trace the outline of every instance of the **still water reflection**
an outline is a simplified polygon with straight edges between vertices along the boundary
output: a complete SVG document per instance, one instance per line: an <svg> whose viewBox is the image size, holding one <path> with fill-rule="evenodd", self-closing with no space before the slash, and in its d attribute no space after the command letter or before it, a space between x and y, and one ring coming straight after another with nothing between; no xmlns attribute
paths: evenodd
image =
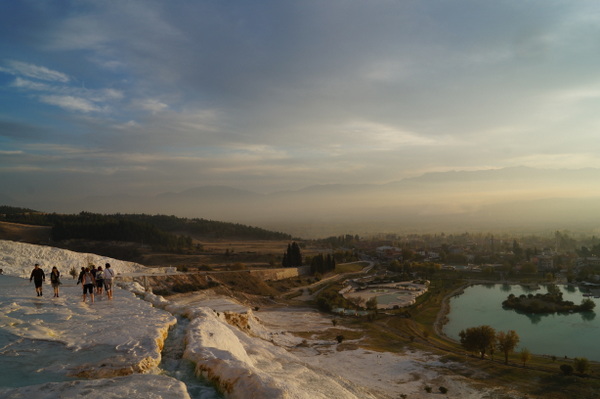
<svg viewBox="0 0 600 399"><path fill-rule="evenodd" d="M444 328L445 335L458 340L460 331L467 328L482 325L490 325L498 331L515 330L520 337L520 343L517 349L526 348L534 353L552 355L559 357L585 357L591 360L600 361L600 348L596 343L600 335L600 318L596 316L596 312L600 312L600 299L590 298L596 302L596 311L566 314L534 314L502 309L502 303L511 293L515 296L548 292L545 286L536 287L504 284L474 285L465 289L464 293L451 299L449 321ZM579 304L585 298L580 288L569 286L560 286L564 299Z"/></svg>

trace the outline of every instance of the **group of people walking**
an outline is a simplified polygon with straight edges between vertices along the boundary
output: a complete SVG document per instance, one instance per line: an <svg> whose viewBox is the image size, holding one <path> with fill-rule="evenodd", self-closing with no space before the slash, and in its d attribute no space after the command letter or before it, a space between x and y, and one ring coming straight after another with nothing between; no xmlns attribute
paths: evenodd
<svg viewBox="0 0 600 399"><path fill-rule="evenodd" d="M109 263L105 263L104 271L100 265L97 269L94 265L86 267L82 267L76 284L82 284L83 290L83 302L85 302L89 292L91 302L94 303L94 293L101 295L103 290L106 292L108 299L112 299L113 291L113 281L115 274ZM44 271L36 263L30 277L30 282L33 281L36 289L37 296L43 296L43 283L46 277ZM59 286L62 284L60 280L61 275L56 266L54 266L50 274L50 278L54 293L54 297L59 297Z"/></svg>
<svg viewBox="0 0 600 399"><path fill-rule="evenodd" d="M100 265L97 269L94 265L87 267L82 267L79 276L77 284L81 283L83 287L83 302L85 302L89 292L91 302L94 303L94 293L101 295L104 288L107 295L108 299L112 299L112 294L113 292L112 285L115 274L108 262L105 265L104 271Z"/></svg>

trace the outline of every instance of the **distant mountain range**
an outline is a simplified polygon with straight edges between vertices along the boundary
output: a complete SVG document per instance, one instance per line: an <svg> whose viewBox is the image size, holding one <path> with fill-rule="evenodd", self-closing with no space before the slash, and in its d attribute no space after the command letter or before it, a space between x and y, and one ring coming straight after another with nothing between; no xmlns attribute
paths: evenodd
<svg viewBox="0 0 600 399"><path fill-rule="evenodd" d="M349 233L354 234L366 234L379 232L470 231L518 230L523 231L538 231L546 229L578 229L593 230L600 227L600 169L556 170L515 167L500 169L428 173L421 176L383 184L327 184L265 194L224 186L202 186L179 192L164 193L151 197L128 194L106 197L99 196L82 198L69 204L54 204L58 212L77 212L81 210L104 213L137 213L162 214L242 223L286 232L298 236L323 236ZM43 210L39 204L17 204Z"/></svg>

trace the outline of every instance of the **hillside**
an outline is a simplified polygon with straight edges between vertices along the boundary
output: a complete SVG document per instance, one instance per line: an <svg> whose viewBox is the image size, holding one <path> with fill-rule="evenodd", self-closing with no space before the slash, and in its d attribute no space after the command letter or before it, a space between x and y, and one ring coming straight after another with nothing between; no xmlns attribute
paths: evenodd
<svg viewBox="0 0 600 399"><path fill-rule="evenodd" d="M47 226L38 226L7 222L0 222L0 239L36 244L45 244L50 242L51 238L51 227Z"/></svg>
<svg viewBox="0 0 600 399"><path fill-rule="evenodd" d="M0 223L0 239L37 244L50 245L79 252L89 252L139 263L149 266L177 266L187 268L195 268L236 263L269 265L280 263L280 256L291 239L290 235L245 225L200 219L187 219L163 215L125 214L105 215L83 212L76 215L49 214L20 208L3 207L2 220Z"/></svg>

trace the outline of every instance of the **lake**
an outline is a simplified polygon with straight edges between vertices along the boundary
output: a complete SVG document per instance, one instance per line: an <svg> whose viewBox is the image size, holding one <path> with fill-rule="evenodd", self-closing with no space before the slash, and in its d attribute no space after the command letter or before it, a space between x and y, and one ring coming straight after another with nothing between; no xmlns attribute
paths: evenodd
<svg viewBox="0 0 600 399"><path fill-rule="evenodd" d="M585 357L591 360L600 361L600 347L596 344L600 334L600 317L596 317L600 309L600 299L591 298L596 304L594 311L588 312L565 314L530 314L502 309L502 302L510 295L547 293L546 286L540 286L538 290L519 285L492 284L488 285L476 285L466 288L462 294L451 298L450 305L449 321L442 330L448 337L459 340L459 332L464 329L482 325L489 325L498 331L515 330L521 339L517 350L525 348L536 354L554 355L558 357ZM565 299L579 305L584 298L582 291L577 287L559 285Z"/></svg>

